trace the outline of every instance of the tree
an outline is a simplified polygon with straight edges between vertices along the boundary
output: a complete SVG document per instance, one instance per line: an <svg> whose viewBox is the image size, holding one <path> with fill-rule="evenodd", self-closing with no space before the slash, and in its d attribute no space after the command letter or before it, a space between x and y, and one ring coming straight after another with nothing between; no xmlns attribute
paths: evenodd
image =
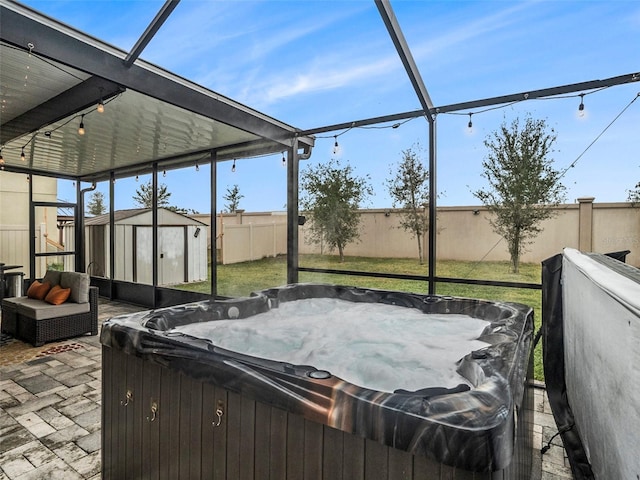
<svg viewBox="0 0 640 480"><path fill-rule="evenodd" d="M133 199L138 205L144 208L153 208L153 186L151 180L142 184L141 184L134 194ZM171 195L171 193L167 191L167 186L163 184L158 185L157 202L157 207L169 207L169 202L168 200Z"/></svg>
<svg viewBox="0 0 640 480"><path fill-rule="evenodd" d="M98 191L94 191L86 205L86 212L87 214L95 216L104 214L107 210L104 201L104 194Z"/></svg>
<svg viewBox="0 0 640 480"><path fill-rule="evenodd" d="M472 193L495 215L490 221L494 231L507 240L511 263L512 272L518 273L521 254L525 251L525 245L531 242L541 230L540 223L556 214L552 207L563 201L565 188L559 181L561 174L552 167L553 160L549 158L556 136L553 129L548 134L545 120L534 120L528 115L523 126L516 118L509 126L504 121L500 128L485 139L484 144L488 150L487 156L483 162L483 177L490 183L487 188L478 190Z"/></svg>
<svg viewBox="0 0 640 480"><path fill-rule="evenodd" d="M245 197L240 193L239 188L236 183L232 188L227 187L227 191L223 198L229 203L224 207L228 213L235 213L238 209L240 200Z"/></svg>
<svg viewBox="0 0 640 480"><path fill-rule="evenodd" d="M640 182L638 182L634 188L634 189L626 191L628 192L628 196L627 201L633 204L634 206L640 203Z"/></svg>
<svg viewBox="0 0 640 480"><path fill-rule="evenodd" d="M198 214L201 213L197 210L191 208L187 208L174 206L168 206L167 209L173 212L186 215L193 214Z"/></svg>
<svg viewBox="0 0 640 480"><path fill-rule="evenodd" d="M402 151L402 159L395 168L391 167L390 174L395 176L386 182L392 201L393 207L401 207L400 220L400 226L411 233L417 240L420 265L424 263L423 255L422 240L428 230L429 172L424 167L419 155L420 149L420 144L416 144L412 147Z"/></svg>
<svg viewBox="0 0 640 480"><path fill-rule="evenodd" d="M311 241L318 244L323 242L327 244L330 251L339 250L340 262L344 262L344 249L347 244L359 239L359 231L360 215L357 210L366 197L373 194L368 176L362 177L355 176L350 165L341 167L339 159L332 159L328 163L315 166L310 166L302 172L300 186L303 193L300 200L300 206L310 215L310 225Z"/></svg>

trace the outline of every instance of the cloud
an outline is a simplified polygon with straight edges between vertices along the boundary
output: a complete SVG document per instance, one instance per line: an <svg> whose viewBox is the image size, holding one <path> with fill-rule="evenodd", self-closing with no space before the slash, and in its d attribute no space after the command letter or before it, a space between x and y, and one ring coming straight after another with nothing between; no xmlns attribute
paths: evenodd
<svg viewBox="0 0 640 480"><path fill-rule="evenodd" d="M519 4L478 18L462 24L454 24L454 28L448 30L443 34L433 37L427 35L427 39L419 44L412 46L412 53L416 59L446 54L454 51L460 47L466 48L470 45L471 41L482 37L491 38L488 34L492 33L505 32L508 27L523 20L523 11L533 6L533 2ZM414 23L413 28L424 28Z"/></svg>
<svg viewBox="0 0 640 480"><path fill-rule="evenodd" d="M349 62L342 62L337 68L335 62L328 62L335 67L329 67L326 62L310 71L303 74L297 74L290 79L282 78L277 82L270 82L264 86L263 95L263 102L270 104L288 97L361 84L372 79L380 80L381 77L400 70L401 66L397 58L393 56L388 56L373 62L365 62L353 65Z"/></svg>
<svg viewBox="0 0 640 480"><path fill-rule="evenodd" d="M244 77L231 96L261 109L283 100L323 91L376 84L378 88L384 88L386 82L388 88L397 87L398 83L407 82L402 65L385 32L384 36L377 35L373 42L357 42L348 48L337 49L321 45L314 56L300 62L296 62L293 66L275 71L267 68L263 71L258 68L253 70L253 74ZM436 37L431 37L420 43L410 46L416 61L445 56L471 41L492 31L505 29L522 18L521 12L532 4L527 3L513 6L457 26ZM330 27L334 22L328 20L309 30L295 31L280 38L278 36L261 48L263 54L299 37L324 30ZM412 21L407 28L418 29L417 22Z"/></svg>

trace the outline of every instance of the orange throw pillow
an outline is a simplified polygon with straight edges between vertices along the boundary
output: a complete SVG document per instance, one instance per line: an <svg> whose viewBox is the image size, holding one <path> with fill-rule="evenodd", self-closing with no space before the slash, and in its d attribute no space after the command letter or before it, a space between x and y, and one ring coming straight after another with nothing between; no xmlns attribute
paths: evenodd
<svg viewBox="0 0 640 480"><path fill-rule="evenodd" d="M27 292L27 297L34 299L40 300L44 300L49 291L51 287L50 283L46 282L42 283L37 280L35 280L30 286Z"/></svg>
<svg viewBox="0 0 640 480"><path fill-rule="evenodd" d="M52 288L46 296L44 300L48 303L55 305L59 305L65 302L69 298L71 291L70 287L65 289L57 285Z"/></svg>

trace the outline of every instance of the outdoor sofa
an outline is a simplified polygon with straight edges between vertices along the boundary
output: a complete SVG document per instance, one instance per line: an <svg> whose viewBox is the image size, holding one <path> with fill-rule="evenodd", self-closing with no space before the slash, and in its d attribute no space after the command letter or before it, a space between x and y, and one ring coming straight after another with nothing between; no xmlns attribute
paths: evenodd
<svg viewBox="0 0 640 480"><path fill-rule="evenodd" d="M40 346L47 342L55 341L87 334L98 335L98 287L91 287L89 275L85 273L48 270L41 281L34 281L29 288L26 296L5 298L2 301L2 331L36 346Z"/></svg>

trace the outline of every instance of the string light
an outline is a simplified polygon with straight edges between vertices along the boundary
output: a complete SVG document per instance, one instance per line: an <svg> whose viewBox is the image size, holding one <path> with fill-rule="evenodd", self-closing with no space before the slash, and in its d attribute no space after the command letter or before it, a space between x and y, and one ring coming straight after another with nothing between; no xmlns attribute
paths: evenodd
<svg viewBox="0 0 640 480"><path fill-rule="evenodd" d="M2 154L2 149L0 149L0 165L4 165L5 162L3 157Z"/></svg>
<svg viewBox="0 0 640 480"><path fill-rule="evenodd" d="M105 105L104 107L103 95L104 89L101 87L99 87L100 95L100 99L98 104L97 105L96 109L98 113L103 113L104 111Z"/></svg>
<svg viewBox="0 0 640 480"><path fill-rule="evenodd" d="M334 155L338 153L339 149L339 145L337 139L337 135L334 136L335 141L334 145L333 152Z"/></svg>
<svg viewBox="0 0 640 480"><path fill-rule="evenodd" d="M472 117L473 113L469 113L469 117L468 128L470 132L473 128Z"/></svg>
<svg viewBox="0 0 640 480"><path fill-rule="evenodd" d="M163 177L166 177L166 170L163 170Z"/></svg>
<svg viewBox="0 0 640 480"><path fill-rule="evenodd" d="M78 134L82 136L83 135L85 134L84 119L85 114L82 114L80 124L78 130Z"/></svg>
<svg viewBox="0 0 640 480"><path fill-rule="evenodd" d="M135 181L138 182L139 181L139 177L138 173L135 177Z"/></svg>
<svg viewBox="0 0 640 480"><path fill-rule="evenodd" d="M236 170L236 159L234 159L233 162L231 170L233 172L237 171Z"/></svg>
<svg viewBox="0 0 640 480"><path fill-rule="evenodd" d="M580 117L585 117L584 96L586 94L582 93L580 95L581 100L578 109L578 116Z"/></svg>
<svg viewBox="0 0 640 480"><path fill-rule="evenodd" d="M196 161L195 166L195 170L198 171L199 171L199 165Z"/></svg>
<svg viewBox="0 0 640 480"><path fill-rule="evenodd" d="M286 166L286 161L285 154L286 153L282 152L282 165L283 167Z"/></svg>
<svg viewBox="0 0 640 480"><path fill-rule="evenodd" d="M22 147L20 159L21 159L21 161L25 162L26 160L25 152L24 151L24 147Z"/></svg>

